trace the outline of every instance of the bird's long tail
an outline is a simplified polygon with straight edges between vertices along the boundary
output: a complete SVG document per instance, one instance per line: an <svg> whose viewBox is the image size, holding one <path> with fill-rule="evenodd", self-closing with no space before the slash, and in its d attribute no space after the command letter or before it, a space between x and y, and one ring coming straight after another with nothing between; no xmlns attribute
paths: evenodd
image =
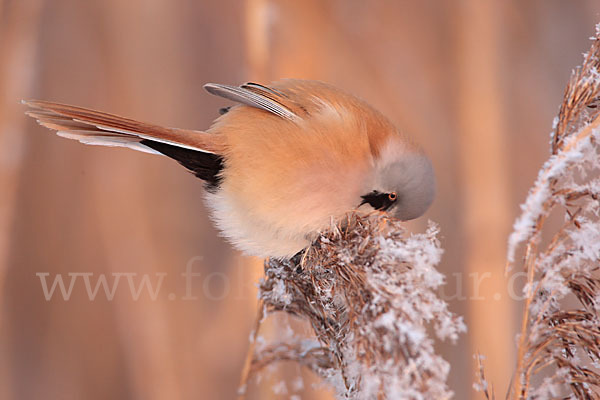
<svg viewBox="0 0 600 400"><path fill-rule="evenodd" d="M58 135L66 138L73 139L85 144L125 147L149 153L165 155L176 160L191 171L198 177L206 181L210 185L217 185L222 167L221 149L214 135L200 131L164 127L89 109L45 101L30 100L22 102L31 108L26 114L36 119L39 124L56 131Z"/></svg>

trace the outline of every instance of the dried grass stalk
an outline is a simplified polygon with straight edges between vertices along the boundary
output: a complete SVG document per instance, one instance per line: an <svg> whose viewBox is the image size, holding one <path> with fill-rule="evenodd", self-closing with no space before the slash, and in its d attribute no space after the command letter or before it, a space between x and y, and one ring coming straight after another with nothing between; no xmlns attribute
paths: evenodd
<svg viewBox="0 0 600 400"><path fill-rule="evenodd" d="M495 400L495 395L493 385L489 385L485 375L483 360L486 358L478 353L474 357L477 363L477 374L476 372L477 382L473 386L476 391L482 392L486 400Z"/></svg>
<svg viewBox="0 0 600 400"><path fill-rule="evenodd" d="M509 394L511 399L548 399L561 398L600 399L600 376L598 368L600 359L600 321L598 313L600 305L600 204L598 200L600 192L598 145L600 120L598 104L600 97L600 31L598 26L590 51L585 55L583 65L574 71L566 89L563 101L551 137L551 155L540 171L538 177L527 198L509 240L508 262L514 264L518 248L524 248L525 253L521 261L528 278L525 289L526 299L521 331L518 340L518 359L516 371ZM554 233L544 225L548 218L555 213L564 213L564 225ZM543 235L552 238L546 241L541 240Z"/></svg>
<svg viewBox="0 0 600 400"><path fill-rule="evenodd" d="M276 312L284 312L309 321L315 333L314 339L301 338L259 348L252 360L251 371L255 372L270 363L283 360L293 360L309 368L332 384L339 398L352 399L438 399L451 397L452 393L445 384L451 366L434 352L434 340L428 335L427 326L432 327L437 338L454 340L466 329L461 318L454 315L448 310L448 305L437 296L435 290L444 282L444 277L435 268L443 254L436 236L439 229L432 223L425 234L407 234L400 222L379 213L365 217L352 214L342 226L332 226L330 230L320 235L303 255L287 261L269 260L265 263L265 278L260 285L260 293L266 315Z"/></svg>

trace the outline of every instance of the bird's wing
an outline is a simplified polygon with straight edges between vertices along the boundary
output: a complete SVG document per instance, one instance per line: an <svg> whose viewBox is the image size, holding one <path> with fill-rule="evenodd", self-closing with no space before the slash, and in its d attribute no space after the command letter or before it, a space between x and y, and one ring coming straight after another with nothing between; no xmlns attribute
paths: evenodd
<svg viewBox="0 0 600 400"><path fill-rule="evenodd" d="M219 154L220 150L214 136L200 131L189 130L163 127L89 109L45 101L32 100L22 102L32 109L25 114L36 119L40 125L56 131L59 136L80 141L85 144L126 147L145 152L164 154L148 145L156 142L175 147L206 153Z"/></svg>
<svg viewBox="0 0 600 400"><path fill-rule="evenodd" d="M233 86L211 83L209 83L203 86L211 94L250 106L264 110L285 119L292 121L296 121L301 118L304 110L283 92L273 88L254 83L247 83L240 86Z"/></svg>

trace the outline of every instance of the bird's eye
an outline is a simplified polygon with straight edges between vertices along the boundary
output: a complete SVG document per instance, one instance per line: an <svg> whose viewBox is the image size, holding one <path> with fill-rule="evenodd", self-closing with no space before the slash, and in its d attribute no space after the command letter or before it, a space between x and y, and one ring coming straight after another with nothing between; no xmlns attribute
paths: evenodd
<svg viewBox="0 0 600 400"><path fill-rule="evenodd" d="M361 196L363 200L359 206L364 204L368 204L372 207L377 210L386 211L394 204L398 197L396 192L384 193L379 192L375 190L372 192L365 195Z"/></svg>

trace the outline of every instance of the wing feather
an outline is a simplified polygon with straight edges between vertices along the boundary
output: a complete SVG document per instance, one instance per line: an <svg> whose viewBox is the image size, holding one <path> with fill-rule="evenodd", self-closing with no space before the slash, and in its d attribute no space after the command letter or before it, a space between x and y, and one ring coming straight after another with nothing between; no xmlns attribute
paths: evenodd
<svg viewBox="0 0 600 400"><path fill-rule="evenodd" d="M253 107L261 109L291 121L296 121L301 118L294 110L294 104L282 93L273 89L257 84L249 83L239 86L233 86L211 83L209 83L203 86L211 94Z"/></svg>

